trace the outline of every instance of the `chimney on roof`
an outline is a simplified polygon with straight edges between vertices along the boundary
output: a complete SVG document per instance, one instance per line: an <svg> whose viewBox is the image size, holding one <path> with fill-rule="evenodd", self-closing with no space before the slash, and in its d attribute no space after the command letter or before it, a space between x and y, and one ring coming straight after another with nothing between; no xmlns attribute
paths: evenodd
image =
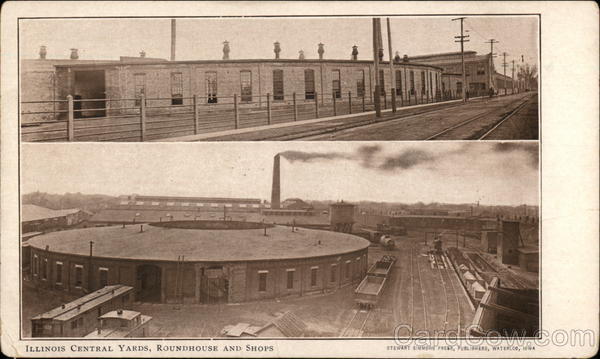
<svg viewBox="0 0 600 359"><path fill-rule="evenodd" d="M41 45L43 46L40 46L39 55L40 59L46 59L47 51L47 49L45 45Z"/></svg>
<svg viewBox="0 0 600 359"><path fill-rule="evenodd" d="M398 51L397 50L395 54L394 61L395 63L399 63L401 62L401 58Z"/></svg>
<svg viewBox="0 0 600 359"><path fill-rule="evenodd" d="M79 59L78 50L79 49L73 48L69 50L71 51L70 55L70 59L75 60Z"/></svg>
<svg viewBox="0 0 600 359"><path fill-rule="evenodd" d="M358 54L358 48L355 44L352 48L352 55L351 59L355 61L357 60Z"/></svg>
<svg viewBox="0 0 600 359"><path fill-rule="evenodd" d="M300 50L299 53L299 60L305 60L305 55L303 50Z"/></svg>
<svg viewBox="0 0 600 359"><path fill-rule="evenodd" d="M229 56L230 50L229 43L228 41L224 41L223 44L223 55L222 59L225 60L229 60Z"/></svg>
<svg viewBox="0 0 600 359"><path fill-rule="evenodd" d="M171 19L171 54L170 59L171 61L175 61L176 47L176 19Z"/></svg>
<svg viewBox="0 0 600 359"><path fill-rule="evenodd" d="M145 58L146 56L146 52L143 50L139 53L140 57L141 58Z"/></svg>
<svg viewBox="0 0 600 359"><path fill-rule="evenodd" d="M280 58L280 54L281 50L280 44L277 40L274 44L274 47L275 59L279 59Z"/></svg>
<svg viewBox="0 0 600 359"><path fill-rule="evenodd" d="M323 60L323 55L325 51L324 48L324 44L319 42L318 47L319 60Z"/></svg>
<svg viewBox="0 0 600 359"><path fill-rule="evenodd" d="M407 55L406 54L403 56L403 60L402 61L406 63L410 62L409 61L409 59Z"/></svg>

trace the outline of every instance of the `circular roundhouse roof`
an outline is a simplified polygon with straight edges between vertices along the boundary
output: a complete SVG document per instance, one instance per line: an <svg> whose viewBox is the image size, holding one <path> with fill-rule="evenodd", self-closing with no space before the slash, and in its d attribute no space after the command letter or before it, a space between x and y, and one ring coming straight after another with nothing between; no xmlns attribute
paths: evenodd
<svg viewBox="0 0 600 359"><path fill-rule="evenodd" d="M370 243L364 239L350 234L300 228L293 232L290 227L276 226L268 228L266 237L263 229L196 229L170 228L143 224L144 231L140 233L140 225L100 227L54 232L32 238L27 242L33 247L41 249L47 248L51 252L85 256L89 256L89 241L93 241L93 257L140 260L176 261L179 255L185 256L185 261L202 262L250 261L295 259L343 254L367 248Z"/></svg>

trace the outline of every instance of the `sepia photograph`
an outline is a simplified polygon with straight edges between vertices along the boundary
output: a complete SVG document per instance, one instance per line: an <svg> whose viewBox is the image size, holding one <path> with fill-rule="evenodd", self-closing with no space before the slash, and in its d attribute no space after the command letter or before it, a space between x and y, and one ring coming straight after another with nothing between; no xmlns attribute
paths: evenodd
<svg viewBox="0 0 600 359"><path fill-rule="evenodd" d="M485 140L539 139L539 125L539 17L535 15L447 17L446 16L226 18L179 18L23 19L19 21L20 89L21 138L27 142L52 141L263 141L316 140Z"/></svg>
<svg viewBox="0 0 600 359"><path fill-rule="evenodd" d="M600 75L598 6L593 2L503 1L319 1L12 1L3 2L1 15L0 172L0 350L8 357L271 357L334 358L593 357L598 352L600 289L598 87Z"/></svg>
<svg viewBox="0 0 600 359"><path fill-rule="evenodd" d="M343 145L328 143L310 146L273 143L262 146L230 145L217 162L210 161L219 144L112 145L109 152L90 145L23 145L22 194L23 282L22 320L24 337L74 337L97 338L149 337L160 338L215 337L439 337L486 336L492 330L500 336L534 336L539 328L539 166L537 142L453 143L350 142ZM46 161L48 157L62 159L60 163Z"/></svg>

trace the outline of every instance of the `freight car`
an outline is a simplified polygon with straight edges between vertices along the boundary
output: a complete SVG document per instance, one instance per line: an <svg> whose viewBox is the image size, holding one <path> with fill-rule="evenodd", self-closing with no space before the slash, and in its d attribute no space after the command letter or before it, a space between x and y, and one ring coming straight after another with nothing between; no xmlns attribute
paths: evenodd
<svg viewBox="0 0 600 359"><path fill-rule="evenodd" d="M386 283L389 277L394 264L396 260L396 257L387 255L375 263L368 271L366 276L357 287L355 291L355 302L360 306L370 308L376 306L383 291Z"/></svg>

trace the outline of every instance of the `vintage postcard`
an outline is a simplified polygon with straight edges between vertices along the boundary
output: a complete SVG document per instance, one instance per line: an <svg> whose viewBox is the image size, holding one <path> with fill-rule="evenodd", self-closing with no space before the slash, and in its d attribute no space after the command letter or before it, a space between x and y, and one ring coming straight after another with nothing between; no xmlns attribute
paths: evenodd
<svg viewBox="0 0 600 359"><path fill-rule="evenodd" d="M597 353L599 332L598 157L598 7L592 2L200 2L30 2L7 2L2 8L2 88L1 305L2 352L10 357L588 357Z"/></svg>

